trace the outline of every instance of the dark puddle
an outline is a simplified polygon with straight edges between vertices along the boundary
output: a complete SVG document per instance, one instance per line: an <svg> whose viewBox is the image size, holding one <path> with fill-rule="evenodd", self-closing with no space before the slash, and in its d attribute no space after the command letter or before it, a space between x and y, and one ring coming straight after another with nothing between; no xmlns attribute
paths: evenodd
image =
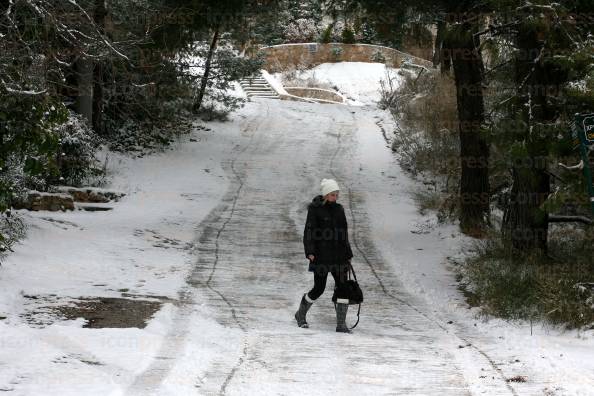
<svg viewBox="0 0 594 396"><path fill-rule="evenodd" d="M107 297L95 298L81 298L63 303L51 297L37 296L24 296L30 300L34 300L35 306L29 308L27 312L21 315L30 325L37 327L44 327L60 320L72 320L83 317L87 322L82 327L89 328L144 328L147 323L162 306L164 302L171 301L165 297L148 300L143 299Z"/></svg>
<svg viewBox="0 0 594 396"><path fill-rule="evenodd" d="M112 207L108 207L90 206L80 206L79 209L87 211L108 211L113 209Z"/></svg>

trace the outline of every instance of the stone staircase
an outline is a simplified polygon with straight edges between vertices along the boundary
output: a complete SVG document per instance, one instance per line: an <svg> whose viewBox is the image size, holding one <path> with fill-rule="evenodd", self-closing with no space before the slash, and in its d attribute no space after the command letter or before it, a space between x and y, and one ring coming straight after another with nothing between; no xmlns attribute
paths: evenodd
<svg viewBox="0 0 594 396"><path fill-rule="evenodd" d="M250 77L240 80L240 85L245 92L248 98L254 97L258 97L274 99L279 99L279 95L275 92L261 74L257 74Z"/></svg>

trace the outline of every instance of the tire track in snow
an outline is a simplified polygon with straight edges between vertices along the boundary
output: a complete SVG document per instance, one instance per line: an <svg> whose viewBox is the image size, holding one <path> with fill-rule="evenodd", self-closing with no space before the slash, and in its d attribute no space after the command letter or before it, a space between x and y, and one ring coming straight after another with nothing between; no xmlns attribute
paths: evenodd
<svg viewBox="0 0 594 396"><path fill-rule="evenodd" d="M234 213L236 204L244 182L237 172L234 167L236 161L250 146L256 133L269 115L269 107L267 103L266 108L266 114L251 121L240 131L252 131L248 141L243 148L235 156L231 162L231 168L240 185L232 194L233 201L229 216L217 231L215 239L215 259L209 277L206 282L196 282L202 269L195 266L186 279L186 284L178 293L179 309L176 313L170 330L164 339L163 345L157 354L155 361L146 369L136 376L124 394L140 395L155 394L159 387L167 377L175 364L189 331L189 320L191 316L191 307L195 302L194 288L199 285L203 285L217 295L231 310L232 318L244 334L248 331L238 318L235 307L226 296L211 285L216 271L219 258L219 237L230 220ZM218 221L223 213L228 210L228 204L220 203L202 220L198 228L205 230L209 225ZM218 393L224 395L227 386L239 368L243 364L248 352L248 344L245 340L242 351L238 362L227 376ZM223 201L229 193L223 197Z"/></svg>
<svg viewBox="0 0 594 396"><path fill-rule="evenodd" d="M219 239L221 234L233 216L238 199L245 182L235 168L235 162L247 149L251 144L259 126L269 117L269 107L267 103L266 108L266 114L260 124L254 128L248 143L231 162L231 170L239 182L239 185L235 193L231 210L229 216L218 231L215 240L215 261L210 275L205 285L215 293L228 305L231 310L232 315L239 328L246 334L247 330L237 317L236 310L232 303L225 297L223 293L211 286L211 282L215 274L219 258ZM248 356L248 342L245 340L239 360L227 376L219 391L219 395L225 395L227 387Z"/></svg>
<svg viewBox="0 0 594 396"><path fill-rule="evenodd" d="M447 334L455 337L474 350L484 358L492 368L501 378L501 380L509 392L515 396L519 396L515 390L506 379L504 373L490 357L487 353L475 345L466 338L458 334L452 332L435 318L424 312L420 309L406 300L402 299L390 292L379 275L363 249L359 245L356 231L357 223L352 207L353 203L352 191L348 183L343 182L346 186L348 194L347 194L352 227L353 243L355 247L369 268L384 294L399 303L407 306L443 331ZM336 180L338 177L334 170L334 162L337 155L343 147L341 141L341 130L339 128L337 138L337 145L329 163L329 172ZM353 112L350 113L356 126L356 120ZM380 126L380 128L385 137L385 130Z"/></svg>

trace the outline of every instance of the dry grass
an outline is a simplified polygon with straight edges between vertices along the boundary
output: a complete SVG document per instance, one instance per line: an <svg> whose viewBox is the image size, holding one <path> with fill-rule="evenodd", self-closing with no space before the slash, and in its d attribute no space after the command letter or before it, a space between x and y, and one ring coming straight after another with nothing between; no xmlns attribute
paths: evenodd
<svg viewBox="0 0 594 396"><path fill-rule="evenodd" d="M565 226L551 232L549 240L549 251L554 253L548 256L518 256L503 245L497 235L477 243L474 254L458 267L459 279L464 287L468 301L472 306L480 305L483 315L511 319L533 320L573 328L593 327L594 323L594 264L591 260L594 255L594 230Z"/></svg>
<svg viewBox="0 0 594 396"><path fill-rule="evenodd" d="M402 80L400 84L395 84L395 76L388 74L382 83L382 99L379 106L389 109L399 126L395 129L392 149L399 154L401 166L415 176L432 180L435 191L420 192L416 194L417 202L421 211L436 209L440 218L450 217L456 213L456 200L452 198L457 193L459 176L459 150L456 95L455 85L452 79L435 71L422 71L418 73L403 69L399 72Z"/></svg>

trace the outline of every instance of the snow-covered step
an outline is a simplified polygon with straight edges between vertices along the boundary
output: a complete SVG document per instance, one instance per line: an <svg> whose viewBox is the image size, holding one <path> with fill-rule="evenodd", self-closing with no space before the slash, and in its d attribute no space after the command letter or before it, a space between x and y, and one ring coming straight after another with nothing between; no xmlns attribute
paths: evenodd
<svg viewBox="0 0 594 396"><path fill-rule="evenodd" d="M242 80L241 83L242 85L253 86L262 85L266 86L269 84L265 81L248 81Z"/></svg>
<svg viewBox="0 0 594 396"><path fill-rule="evenodd" d="M244 90L249 91L274 91L269 87L244 87Z"/></svg>
<svg viewBox="0 0 594 396"><path fill-rule="evenodd" d="M250 97L277 97L279 96L273 93L247 93L247 96Z"/></svg>
<svg viewBox="0 0 594 396"><path fill-rule="evenodd" d="M245 89L258 90L268 90L272 89L268 86L260 85L257 86L253 85L246 85L241 87Z"/></svg>
<svg viewBox="0 0 594 396"><path fill-rule="evenodd" d="M246 93L261 94L267 94L274 93L274 91L270 90L246 90L245 89Z"/></svg>
<svg viewBox="0 0 594 396"><path fill-rule="evenodd" d="M246 90L246 93L259 94L277 94L274 91L270 90Z"/></svg>
<svg viewBox="0 0 594 396"><path fill-rule="evenodd" d="M248 95L248 97L252 97L265 98L269 98L276 99L280 98L278 96L268 95Z"/></svg>
<svg viewBox="0 0 594 396"><path fill-rule="evenodd" d="M253 97L262 98L270 98L277 99L280 97L271 95L257 94L247 94L249 95L245 95L249 98L255 98Z"/></svg>
<svg viewBox="0 0 594 396"><path fill-rule="evenodd" d="M249 98L254 97L258 97L274 99L279 99L278 95L261 75L254 75L254 76L246 78L239 81L240 85L248 97Z"/></svg>
<svg viewBox="0 0 594 396"><path fill-rule="evenodd" d="M270 89L245 89L246 92L255 93L274 93L276 92Z"/></svg>

